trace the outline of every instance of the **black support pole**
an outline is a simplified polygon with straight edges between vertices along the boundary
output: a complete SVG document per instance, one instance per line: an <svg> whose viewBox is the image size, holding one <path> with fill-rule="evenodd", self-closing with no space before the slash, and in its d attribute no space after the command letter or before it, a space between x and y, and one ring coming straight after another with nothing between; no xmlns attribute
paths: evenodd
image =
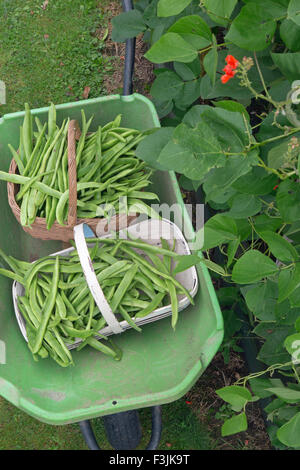
<svg viewBox="0 0 300 470"><path fill-rule="evenodd" d="M125 52L125 63L124 67L123 86L123 96L131 95L133 91L133 76L134 70L135 52L136 38L126 39ZM123 0L123 12L127 12L133 9L133 4L132 0Z"/></svg>

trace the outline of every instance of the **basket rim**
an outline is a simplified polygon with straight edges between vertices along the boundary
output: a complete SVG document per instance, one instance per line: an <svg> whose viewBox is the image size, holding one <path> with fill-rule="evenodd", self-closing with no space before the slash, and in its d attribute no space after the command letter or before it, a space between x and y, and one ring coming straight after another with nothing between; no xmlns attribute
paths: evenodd
<svg viewBox="0 0 300 470"><path fill-rule="evenodd" d="M61 225L55 220L50 230L47 229L46 219L37 216L33 222L30 227L24 227L22 226L24 230L29 228L28 232L33 234L35 230L45 230L50 236L52 232L59 230L62 234L65 231L73 230L74 226L83 223L94 225L96 225L100 222L106 222L106 226L108 227L108 223L106 218L102 217L88 218L77 218L75 224L69 225L70 224ZM21 210L15 198L16 191L19 185L11 182L7 182L8 201L11 208L13 212L19 223L20 223L20 218ZM121 219L127 218L129 224L139 216L136 214L127 215L125 214L117 214L112 216L110 220L118 222ZM17 174L17 164L13 157L11 161L9 169L9 173L13 174Z"/></svg>

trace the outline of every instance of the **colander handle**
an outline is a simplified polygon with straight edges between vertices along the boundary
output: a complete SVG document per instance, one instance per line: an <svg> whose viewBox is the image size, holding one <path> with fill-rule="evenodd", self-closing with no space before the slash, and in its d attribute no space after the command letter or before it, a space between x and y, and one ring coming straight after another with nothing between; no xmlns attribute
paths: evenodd
<svg viewBox="0 0 300 470"><path fill-rule="evenodd" d="M92 261L90 257L85 237L84 228L84 224L74 226L74 238L79 258L87 284L94 299L100 311L108 325L115 334L122 333L124 330L118 321L105 297L102 289L99 283L93 267Z"/></svg>

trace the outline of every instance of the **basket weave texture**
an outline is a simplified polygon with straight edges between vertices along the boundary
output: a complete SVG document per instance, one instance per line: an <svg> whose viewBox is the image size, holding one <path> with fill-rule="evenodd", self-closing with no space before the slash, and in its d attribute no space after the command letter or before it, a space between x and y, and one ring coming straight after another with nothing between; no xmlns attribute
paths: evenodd
<svg viewBox="0 0 300 470"><path fill-rule="evenodd" d="M105 218L83 218L77 219L77 183L76 160L76 140L79 140L81 132L77 121L71 120L69 124L68 133L68 166L69 188L69 198L68 217L67 224L63 226L55 221L49 231L47 228L46 218L36 217L31 226L22 226L23 230L35 238L46 240L58 240L66 242L74 238L74 226L83 223L85 223L99 236L109 233L111 230L117 231L127 227L137 218L137 214L117 214L109 219L109 221ZM19 185L9 182L7 184L8 202L16 219L20 223L21 210L15 198L19 190ZM9 173L14 174L18 172L16 161L12 159L9 169Z"/></svg>

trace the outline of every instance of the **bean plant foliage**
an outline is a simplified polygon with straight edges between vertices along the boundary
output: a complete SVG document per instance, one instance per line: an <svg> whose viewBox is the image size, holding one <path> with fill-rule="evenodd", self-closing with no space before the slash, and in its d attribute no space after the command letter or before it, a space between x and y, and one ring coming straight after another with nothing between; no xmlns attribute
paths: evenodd
<svg viewBox="0 0 300 470"><path fill-rule="evenodd" d="M265 408L270 425L269 434L274 447L280 449L300 449L300 242L300 119L299 115L300 77L300 0L185 0L138 0L132 12L121 14L113 19L113 40L122 41L141 33L148 46L145 57L155 64L155 78L150 91L163 125L144 139L137 148L137 155L155 169L176 171L180 176L180 182L185 189L201 190L213 215L207 221L204 228L204 253L220 265L213 275L221 279L220 299L242 299L241 305L260 344L258 359L266 365L264 370L240 379L233 385L217 390L217 394L232 408L232 414L222 425L222 436L247 430L247 404L268 397L268 404ZM227 321L237 321L230 313Z"/></svg>

